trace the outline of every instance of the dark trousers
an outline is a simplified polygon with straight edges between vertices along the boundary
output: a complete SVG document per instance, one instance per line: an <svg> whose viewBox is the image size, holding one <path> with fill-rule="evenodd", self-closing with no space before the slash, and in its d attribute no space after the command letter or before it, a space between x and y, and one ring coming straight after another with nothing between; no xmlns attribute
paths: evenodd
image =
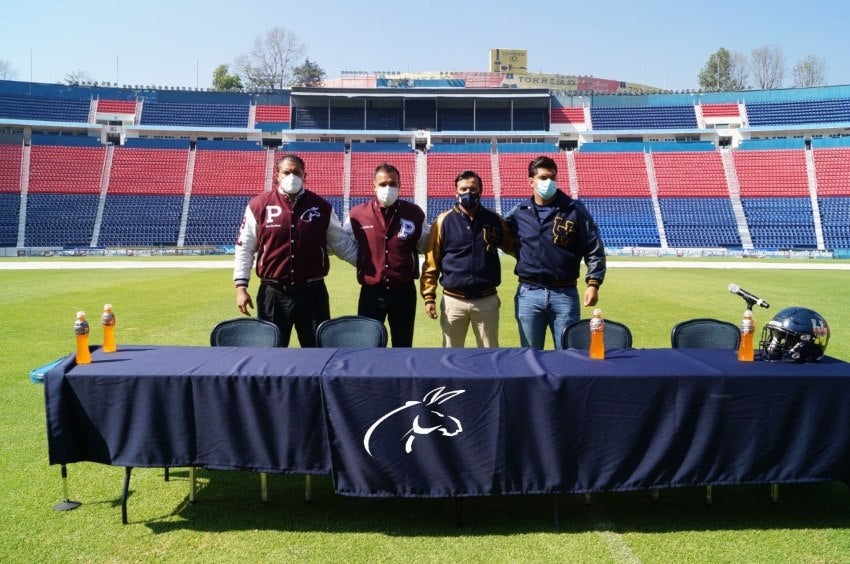
<svg viewBox="0 0 850 564"><path fill-rule="evenodd" d="M392 288L388 288L384 286L372 286L362 285L359 298L358 309L359 315L375 319L383 323L388 320L391 335L392 347L412 347L415 315L417 304L417 294L414 281Z"/></svg>
<svg viewBox="0 0 850 564"><path fill-rule="evenodd" d="M295 327L299 342L302 348L316 347L315 331L320 323L330 318L329 297L324 281L320 281L301 288L286 290L280 287L263 283L259 287L257 298L258 318L274 322L281 331L284 346L288 346L293 326Z"/></svg>

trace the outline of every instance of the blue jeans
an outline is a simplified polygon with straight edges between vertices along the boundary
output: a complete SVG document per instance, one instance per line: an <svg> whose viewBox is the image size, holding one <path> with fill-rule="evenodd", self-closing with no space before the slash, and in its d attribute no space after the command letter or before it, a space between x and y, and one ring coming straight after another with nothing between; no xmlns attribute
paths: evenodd
<svg viewBox="0 0 850 564"><path fill-rule="evenodd" d="M579 320L580 308L577 287L553 288L543 288L520 283L515 298L515 314L518 324L521 346L525 347L529 346L540 350L544 349L547 327L552 331L555 350L561 348L560 342L564 328L571 323Z"/></svg>

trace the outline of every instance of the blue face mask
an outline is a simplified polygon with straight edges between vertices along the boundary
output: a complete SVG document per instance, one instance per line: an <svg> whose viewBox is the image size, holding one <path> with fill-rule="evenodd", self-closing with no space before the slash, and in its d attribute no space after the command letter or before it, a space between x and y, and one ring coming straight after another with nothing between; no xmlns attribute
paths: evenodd
<svg viewBox="0 0 850 564"><path fill-rule="evenodd" d="M476 192L465 192L467 193L458 194L458 201L463 208L470 210L474 208L479 204L480 198L480 193Z"/></svg>
<svg viewBox="0 0 850 564"><path fill-rule="evenodd" d="M555 180L551 179L547 179L543 180L537 180L535 188L537 193L543 200L547 200L551 199L555 195L557 188L557 184Z"/></svg>

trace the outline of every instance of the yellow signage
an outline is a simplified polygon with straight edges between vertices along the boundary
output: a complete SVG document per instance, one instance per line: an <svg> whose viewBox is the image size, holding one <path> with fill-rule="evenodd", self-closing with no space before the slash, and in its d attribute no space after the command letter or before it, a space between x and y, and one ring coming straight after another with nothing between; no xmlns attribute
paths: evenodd
<svg viewBox="0 0 850 564"><path fill-rule="evenodd" d="M489 49L490 61L489 68L491 72L500 73L527 73L528 68L527 59L527 50L497 49Z"/></svg>

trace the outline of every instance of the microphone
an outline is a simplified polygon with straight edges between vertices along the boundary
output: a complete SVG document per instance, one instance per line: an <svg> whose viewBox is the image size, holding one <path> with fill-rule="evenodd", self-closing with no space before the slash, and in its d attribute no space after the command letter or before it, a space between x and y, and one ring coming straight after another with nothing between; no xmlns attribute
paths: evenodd
<svg viewBox="0 0 850 564"><path fill-rule="evenodd" d="M769 304L763 300L741 288L736 284L733 283L728 285L728 291L743 298L747 303L749 307L756 305L765 308L769 308Z"/></svg>

